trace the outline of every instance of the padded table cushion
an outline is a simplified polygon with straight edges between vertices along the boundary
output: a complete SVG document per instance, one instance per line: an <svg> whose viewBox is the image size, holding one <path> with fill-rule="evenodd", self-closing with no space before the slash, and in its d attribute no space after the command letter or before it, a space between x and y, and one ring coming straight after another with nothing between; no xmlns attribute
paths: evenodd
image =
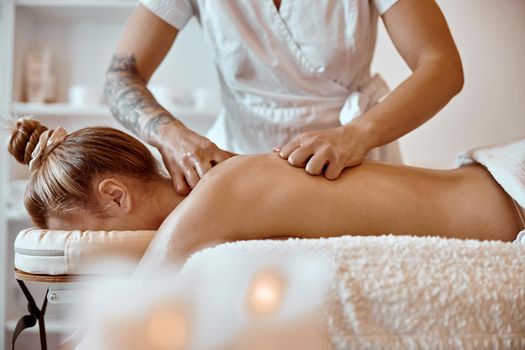
<svg viewBox="0 0 525 350"><path fill-rule="evenodd" d="M138 262L146 250L156 231L74 231L46 230L30 228L22 231L17 235L14 246L15 256L15 268L24 272L35 274L55 275L74 274L84 274L87 265L103 258L122 257Z"/></svg>

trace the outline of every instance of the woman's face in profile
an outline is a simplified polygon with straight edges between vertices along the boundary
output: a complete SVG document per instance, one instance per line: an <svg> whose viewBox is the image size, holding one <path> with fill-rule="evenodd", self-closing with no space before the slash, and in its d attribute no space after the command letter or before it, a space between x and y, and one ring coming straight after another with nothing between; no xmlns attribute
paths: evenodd
<svg viewBox="0 0 525 350"><path fill-rule="evenodd" d="M143 182L121 176L108 176L94 180L92 196L96 206L104 210L94 211L87 208L75 208L62 215L50 215L47 221L48 229L57 230L106 231L157 230L167 216L177 204L167 204L160 200L156 200L150 193L155 190L151 187L145 187ZM149 192L143 189L149 188Z"/></svg>
<svg viewBox="0 0 525 350"><path fill-rule="evenodd" d="M151 213L145 205L128 214L107 216L96 215L87 210L80 210L74 213L69 213L61 217L55 216L48 217L48 229L55 230L106 231L121 231L144 230L157 230L162 222L155 213Z"/></svg>
<svg viewBox="0 0 525 350"><path fill-rule="evenodd" d="M84 231L88 230L93 231L113 231L136 230L136 228L131 221L124 221L111 217L99 217L87 211L83 212L70 214L64 217L51 216L48 220L48 229L55 230L79 230Z"/></svg>

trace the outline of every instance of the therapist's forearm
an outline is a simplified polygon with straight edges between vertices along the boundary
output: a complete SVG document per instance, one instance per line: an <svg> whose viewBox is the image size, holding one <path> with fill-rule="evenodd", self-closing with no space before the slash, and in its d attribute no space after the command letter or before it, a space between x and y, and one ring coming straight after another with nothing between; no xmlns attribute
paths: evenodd
<svg viewBox="0 0 525 350"><path fill-rule="evenodd" d="M140 137L145 141L155 146L158 146L160 138L159 132L162 127L173 123L179 127L185 127L156 101L154 97L147 88L146 82L142 80L138 72L135 59L133 55L117 54L113 58L107 73L106 81L104 91L104 95L114 117L129 130Z"/></svg>
<svg viewBox="0 0 525 350"><path fill-rule="evenodd" d="M374 147L382 146L396 140L426 122L448 103L463 87L463 75L461 64L444 58L435 58L423 63L415 69L412 75L401 84L384 100L375 106L353 122L347 125L357 127L366 132L371 139Z"/></svg>

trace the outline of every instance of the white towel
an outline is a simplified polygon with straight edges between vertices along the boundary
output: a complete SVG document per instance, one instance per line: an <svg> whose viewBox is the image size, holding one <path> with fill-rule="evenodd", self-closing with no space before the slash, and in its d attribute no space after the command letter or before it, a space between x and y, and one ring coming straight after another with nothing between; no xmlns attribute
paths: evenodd
<svg viewBox="0 0 525 350"><path fill-rule="evenodd" d="M330 347L340 349L525 349L525 246L508 243L423 237L382 236L378 237L347 237L325 239L292 239L285 241L248 241L225 244L196 253L183 268L184 274L192 274L206 264L213 265L220 257L228 256L242 266L256 257L266 257L268 264L275 265L281 262L286 272L286 261L298 256L317 254L328 258L330 268L323 320ZM216 278L225 282L237 274L238 269L231 269L231 275ZM321 282L313 275L309 282L313 286ZM312 288L304 284L303 289ZM230 305L234 311L237 305Z"/></svg>
<svg viewBox="0 0 525 350"><path fill-rule="evenodd" d="M525 138L519 140L510 142L500 145L481 147L459 154L456 163L459 166L470 164L476 162L486 167L493 177L508 194L521 206L521 210L525 213ZM525 244L525 229L519 233L515 242Z"/></svg>
<svg viewBox="0 0 525 350"><path fill-rule="evenodd" d="M115 346L112 337L130 345L152 338L148 326L159 305L181 304L188 321L188 349L281 350L296 349L312 350L330 349L525 349L525 246L502 242L401 236L357 237L347 236L327 239L303 239L247 241L224 244L198 252L191 257L176 277L171 270L160 269L150 276L131 280L122 287L111 291L97 288L100 301L86 307L87 312L81 312L81 320L93 320L90 334L79 349L135 349L127 345ZM263 286L259 293L252 287L262 271L270 271L281 282ZM252 295L271 307L269 314L253 313L251 306ZM136 349L152 348L146 345Z"/></svg>

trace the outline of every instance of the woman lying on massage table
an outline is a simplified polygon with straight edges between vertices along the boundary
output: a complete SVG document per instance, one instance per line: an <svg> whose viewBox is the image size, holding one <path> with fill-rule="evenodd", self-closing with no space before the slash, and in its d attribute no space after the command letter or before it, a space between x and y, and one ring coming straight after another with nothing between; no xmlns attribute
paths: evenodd
<svg viewBox="0 0 525 350"><path fill-rule="evenodd" d="M145 146L133 137L114 129L98 127L81 129L68 135L61 127L52 132L35 120L21 119L9 142L9 151L18 161L30 165L31 177L26 193L25 204L34 223L41 228L92 230L159 230L146 255L153 259L182 261L201 247L220 242L253 239L272 239L288 237L314 238L347 235L377 235L391 233L401 235L430 235L470 239L513 241L523 226L516 204L482 165L470 165L452 170L434 170L369 162L344 171L337 181L329 181L322 177L308 175L302 169L292 168L276 154L237 156L214 167L186 198L177 194L170 179L163 175L155 159Z"/></svg>

